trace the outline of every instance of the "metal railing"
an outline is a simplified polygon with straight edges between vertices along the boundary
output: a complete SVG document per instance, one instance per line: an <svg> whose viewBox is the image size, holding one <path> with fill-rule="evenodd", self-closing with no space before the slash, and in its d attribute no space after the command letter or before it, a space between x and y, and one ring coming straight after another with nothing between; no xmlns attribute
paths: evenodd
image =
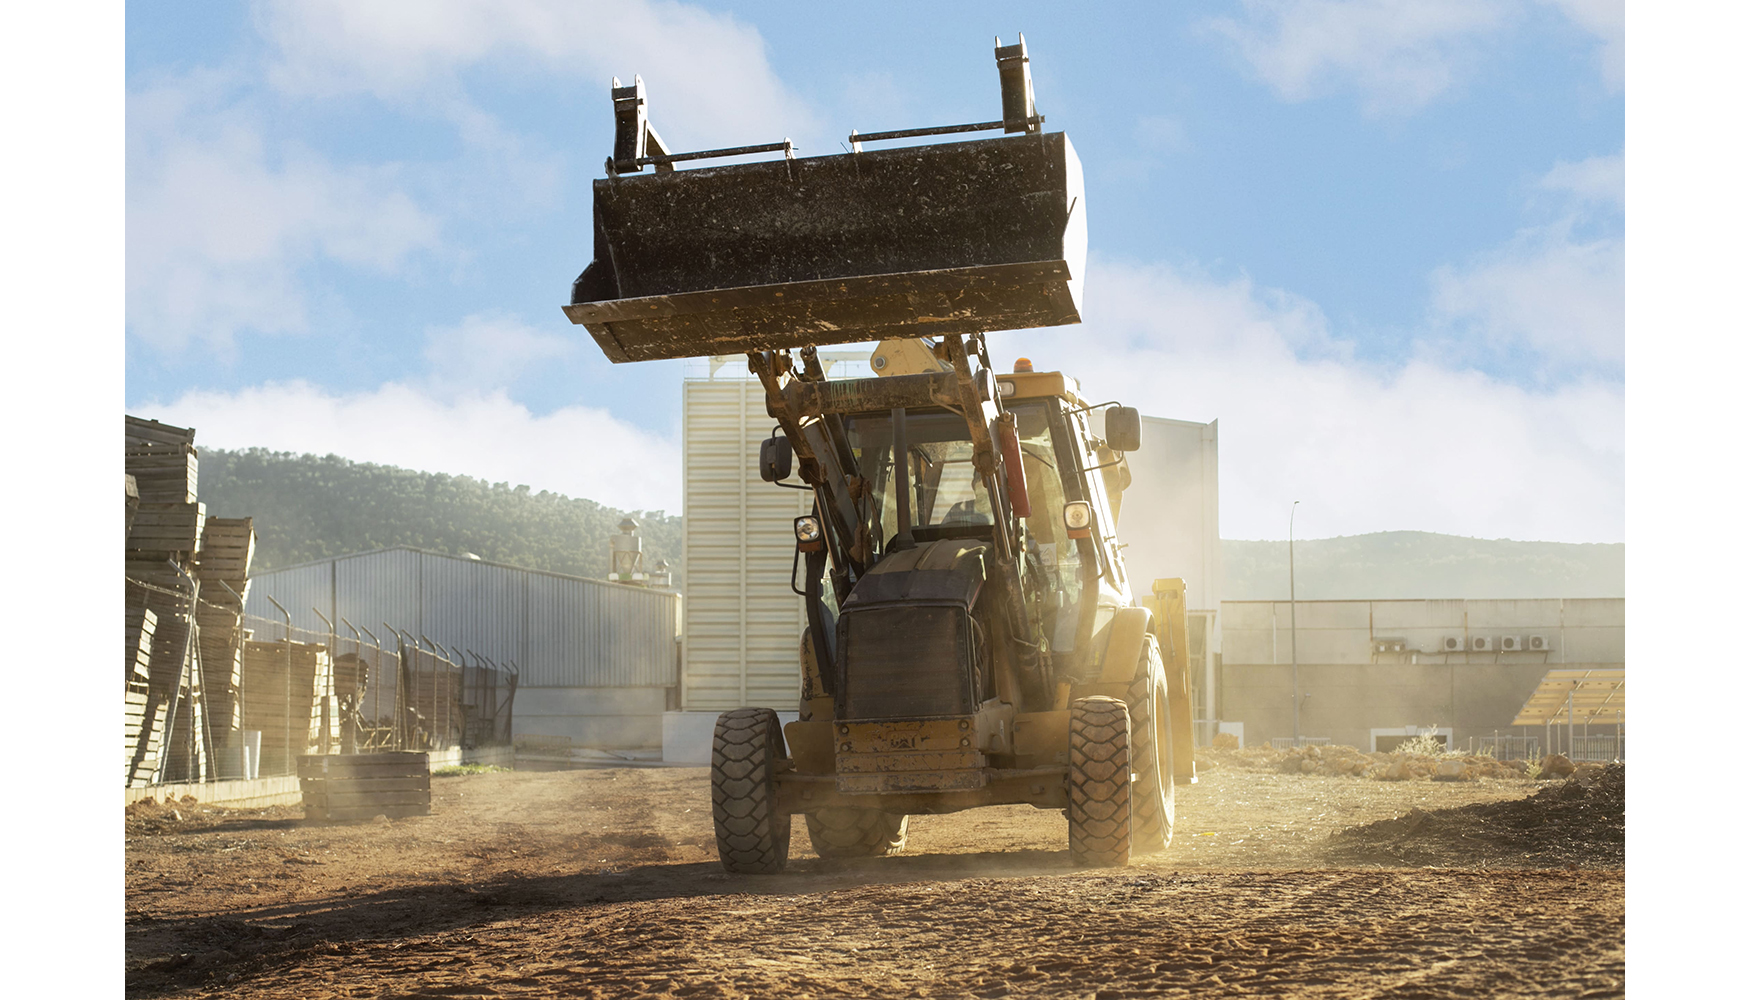
<svg viewBox="0 0 1750 1000"><path fill-rule="evenodd" d="M1624 760L1625 740L1622 735L1611 734L1609 735L1575 735L1572 740L1573 745L1569 754L1571 761L1608 762Z"/></svg>
<svg viewBox="0 0 1750 1000"><path fill-rule="evenodd" d="M1498 760L1528 760L1535 761L1541 759L1543 752L1541 741L1535 737L1504 735L1493 735L1473 738L1470 742L1470 753L1491 756Z"/></svg>

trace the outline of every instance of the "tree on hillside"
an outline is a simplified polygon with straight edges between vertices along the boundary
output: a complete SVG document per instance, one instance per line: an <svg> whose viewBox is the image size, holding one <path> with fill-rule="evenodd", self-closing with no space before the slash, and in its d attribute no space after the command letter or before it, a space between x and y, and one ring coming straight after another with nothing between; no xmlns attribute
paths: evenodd
<svg viewBox="0 0 1750 1000"><path fill-rule="evenodd" d="M259 540L257 566L262 570L396 545L405 545L457 555L471 553L492 561L587 577L605 577L608 572L608 541L628 514L638 520L648 567L665 558L680 575L681 518L663 512L621 511L590 501L503 483L352 461L336 456L299 455L256 448L241 451L201 450L200 495L213 517L253 516Z"/></svg>

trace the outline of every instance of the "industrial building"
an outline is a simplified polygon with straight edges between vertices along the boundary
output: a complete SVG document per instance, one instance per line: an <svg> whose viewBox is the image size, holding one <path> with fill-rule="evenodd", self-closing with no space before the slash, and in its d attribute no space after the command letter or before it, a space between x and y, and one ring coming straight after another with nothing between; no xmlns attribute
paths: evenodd
<svg viewBox="0 0 1750 1000"><path fill-rule="evenodd" d="M1511 600L1321 600L1296 602L1292 614L1288 601L1222 602L1223 645L1217 706L1221 719L1242 722L1245 742L1254 743L1293 736L1294 660L1299 659L1300 735L1369 750L1388 749L1408 733L1431 730L1456 748L1501 734L1543 738L1542 731L1514 729L1515 718L1550 670L1623 672L1625 657L1625 601L1619 598ZM1596 716L1591 726L1613 735L1625 718L1617 711Z"/></svg>
<svg viewBox="0 0 1750 1000"><path fill-rule="evenodd" d="M354 627L392 644L387 629L397 629L455 650L486 657L517 672L514 734L567 737L577 746L625 749L661 747L663 712L677 703L677 641L680 595L400 546L295 565L255 576L248 597L247 613L268 620L282 619L272 599L289 611L292 627L324 633L331 621L341 639L352 639Z"/></svg>

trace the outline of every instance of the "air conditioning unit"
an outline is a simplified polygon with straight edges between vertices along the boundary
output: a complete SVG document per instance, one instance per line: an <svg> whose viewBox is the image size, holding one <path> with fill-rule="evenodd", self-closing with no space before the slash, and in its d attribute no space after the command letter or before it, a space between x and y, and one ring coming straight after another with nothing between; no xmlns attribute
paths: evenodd
<svg viewBox="0 0 1750 1000"><path fill-rule="evenodd" d="M1484 636L1472 636L1470 640L1469 650L1473 652L1489 652L1493 650L1494 646L1494 641L1492 637Z"/></svg>
<svg viewBox="0 0 1750 1000"><path fill-rule="evenodd" d="M1465 652L1465 647L1463 638L1458 636L1450 636L1444 638L1442 642L1442 652Z"/></svg>
<svg viewBox="0 0 1750 1000"><path fill-rule="evenodd" d="M1500 647L1502 652L1518 651L1522 651L1524 647L1521 639L1516 636L1502 636L1500 639Z"/></svg>
<svg viewBox="0 0 1750 1000"><path fill-rule="evenodd" d="M1549 652L1551 648L1548 638L1542 635L1532 635L1527 637L1526 649L1535 652Z"/></svg>
<svg viewBox="0 0 1750 1000"><path fill-rule="evenodd" d="M1400 638L1376 638L1373 642L1373 650L1375 654L1390 653L1402 653L1407 651L1408 647L1407 640Z"/></svg>

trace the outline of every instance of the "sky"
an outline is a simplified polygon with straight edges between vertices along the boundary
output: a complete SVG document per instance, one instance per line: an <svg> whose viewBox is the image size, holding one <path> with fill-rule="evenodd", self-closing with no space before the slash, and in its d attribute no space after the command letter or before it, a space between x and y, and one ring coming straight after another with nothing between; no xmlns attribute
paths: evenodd
<svg viewBox="0 0 1750 1000"><path fill-rule="evenodd" d="M998 3L849 5L546 0L432 3L304 2L126 6L126 404L130 413L197 427L200 444L322 453L554 490L633 510L680 510L680 361L612 366L559 309L590 256L590 189L612 144L609 77L644 77L653 121L673 149L795 140L804 156L838 153L848 132L989 120L1001 112L991 41L1025 33L1045 128L1069 133L1085 168L1090 254L1081 326L991 334L994 357L1022 355L1078 376L1092 399L1118 398L1158 417L1221 422L1221 535L1234 538L1285 538L1290 503L1300 538L1400 529L1550 541L1624 540L1624 11L1621 3L1568 0L1257 0L1189 5Z"/></svg>

